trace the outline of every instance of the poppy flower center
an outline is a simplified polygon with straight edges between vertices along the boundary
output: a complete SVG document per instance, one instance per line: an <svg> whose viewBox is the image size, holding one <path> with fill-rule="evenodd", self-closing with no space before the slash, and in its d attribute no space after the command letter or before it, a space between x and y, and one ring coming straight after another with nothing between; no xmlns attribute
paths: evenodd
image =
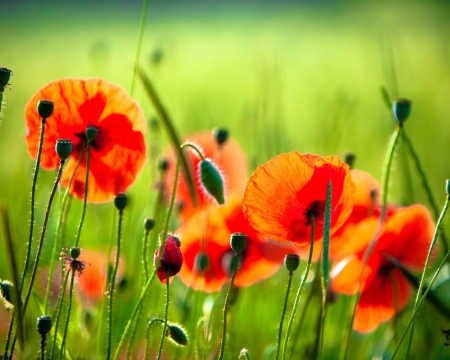
<svg viewBox="0 0 450 360"><path fill-rule="evenodd" d="M316 200L312 202L308 204L308 205L303 213L304 219L304 225L306 226L310 226L311 224L311 218L313 215L315 219L322 218L324 213L325 205L325 201Z"/></svg>

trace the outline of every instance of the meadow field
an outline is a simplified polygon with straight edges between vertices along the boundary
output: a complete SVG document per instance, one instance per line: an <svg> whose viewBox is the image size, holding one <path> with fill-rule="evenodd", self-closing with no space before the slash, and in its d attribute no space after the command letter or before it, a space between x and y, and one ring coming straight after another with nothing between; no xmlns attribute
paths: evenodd
<svg viewBox="0 0 450 360"><path fill-rule="evenodd" d="M228 2L150 2L139 60L140 69L154 86L177 134L183 139L200 132L211 132L216 127L227 129L232 143L243 150L227 160L227 166L242 164L245 174L241 174L247 181L258 167L281 153L293 152L344 157L349 151L357 155L353 168L368 172L381 183L388 142L397 125L381 91L386 88L391 100L405 98L412 101L411 113L403 126L418 156L440 212L446 200L446 179L450 178L450 147L449 102L450 88L449 3L442 1L412 1ZM12 257L22 273L30 227L30 196L35 163L26 150L25 105L40 88L55 80L66 78L102 78L123 88L138 103L146 118L146 162L126 192L128 199L121 224L122 245L114 298L111 357L115 354L133 310L140 297L146 279L142 262L145 218L156 218L155 228L149 232L148 261L151 266L170 198L169 185L162 186L161 157L167 156L171 138L142 81L134 72L142 7L141 1L79 3L25 1L15 4L0 3L0 57L0 67L13 71L4 91L0 117L0 204L3 216L0 226L0 280L13 281ZM278 330L289 274L281 262L277 272L250 285L239 286L228 312L225 359L246 358L238 354L246 347L250 359L275 359ZM170 283L169 322L182 325L189 337L186 347L165 340L161 359L217 359L222 337L223 307L228 288L228 280L215 291L200 291L175 275ZM328 304L321 346L318 333L321 310L319 268L313 262L292 329L287 359L338 359L354 297L335 293L336 299ZM102 359L107 357L109 294L90 297L75 283L70 319L63 357L70 359ZM14 359L33 359L39 356L40 335L35 331L35 318L54 314L62 281L61 266L56 266L48 314L43 314L48 274L65 188L58 186L48 222L34 287L24 321L24 343L15 345ZM409 359L449 359L450 310L450 266L445 264L430 293L437 301L425 301L417 316ZM113 201L88 204L79 243L82 250L92 253L89 267L101 264L108 275L115 260L119 216ZM415 288L407 306L371 332L352 331L346 359L391 359L414 309ZM387 194L388 203L404 207L422 203L434 213L409 148L400 136L393 158ZM149 286L133 334L133 346L127 337L121 358L144 359L148 320L164 317L166 285L155 279ZM41 169L37 181L31 263L32 265L56 172ZM70 197L70 209L63 225L63 245L70 248L75 239L84 201ZM307 262L307 251L293 275L285 327ZM0 307L0 359L4 352L12 312ZM174 209L168 231L182 234L186 220L182 216L183 209ZM163 327L152 325L149 343L151 358L156 358ZM429 280L446 253L441 238L427 273ZM4 213L8 213L14 250L9 250ZM53 342L53 329L47 339L47 359ZM407 337L396 358L405 358ZM62 315L67 314L68 289ZM444 221L443 230L449 233L450 228ZM105 288L105 279L96 280ZM106 266L109 254L113 264Z"/></svg>

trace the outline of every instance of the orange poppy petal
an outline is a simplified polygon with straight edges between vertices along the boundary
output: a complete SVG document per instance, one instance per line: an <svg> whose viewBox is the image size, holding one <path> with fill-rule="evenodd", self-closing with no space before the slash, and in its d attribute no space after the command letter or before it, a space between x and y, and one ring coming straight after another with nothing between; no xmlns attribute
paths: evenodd
<svg viewBox="0 0 450 360"><path fill-rule="evenodd" d="M412 294L412 290L410 285L398 269L394 269L384 276L375 276L361 294L360 300L356 310L354 325L354 330L365 333L375 330L380 324L392 318L397 313L405 308Z"/></svg>
<svg viewBox="0 0 450 360"><path fill-rule="evenodd" d="M52 169L58 167L59 161L54 149L57 138L64 138L72 141L73 149L71 163L64 172L62 182L64 186L68 186L68 181L82 152L82 147L85 142L85 131L88 126L95 126L99 131L91 146L91 156L88 201L93 202L102 202L110 200L119 192L123 192L133 183L146 160L145 140L146 122L142 111L134 100L120 87L102 79L63 79L49 83L35 94L26 105L25 114L27 129L25 138L29 154L34 160L37 155L41 119L37 113L36 109L39 99L46 99L54 102L54 112L46 121L43 148L41 158L41 166L46 169ZM83 152L83 159L75 176L75 181L70 190L78 198L83 199L85 175L85 152Z"/></svg>

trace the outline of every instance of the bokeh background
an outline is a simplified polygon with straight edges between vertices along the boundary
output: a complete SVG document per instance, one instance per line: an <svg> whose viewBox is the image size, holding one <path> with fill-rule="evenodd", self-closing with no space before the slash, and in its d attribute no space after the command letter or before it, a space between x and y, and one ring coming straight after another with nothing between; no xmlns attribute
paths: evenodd
<svg viewBox="0 0 450 360"><path fill-rule="evenodd" d="M394 127L392 118L382 99L380 86L384 84L392 98L404 97L413 100L412 113L406 124L406 129L418 152L439 205L445 200L445 180L450 177L450 128L449 121L450 69L450 2L444 1L151 1L142 46L140 65L153 81L180 134L222 126L239 142L247 155L251 169L279 153L294 150L325 155L355 152L357 156L355 167L368 171L379 179L388 138ZM4 93L4 111L0 123L0 202L7 204L11 218L18 259L23 259L28 231L31 175L34 163L27 154L25 144L24 106L33 93L52 80L67 77L103 77L131 92L142 1L21 1L13 2L0 0L0 66L12 69L11 85ZM266 345L274 341L282 300L276 286L284 285L285 273L279 273L273 279L245 290L234 317L236 334L246 334L230 340L234 353L246 345L255 354L262 354ZM132 236L124 247L124 259L139 258L141 220L152 207L153 168L160 151L168 144L168 140L140 83L137 79L133 95L148 116L149 164L130 191L132 206L125 225ZM404 147L400 146L394 165L389 200L401 204L420 202L428 205L418 177L408 158ZM442 359L450 357L439 329L450 327L431 307L427 307L416 334L421 343L414 345L418 360L425 354ZM89 206L84 242L95 248L105 248L111 232L112 204ZM367 353L378 354L392 338L393 324L384 326L371 336L355 336L352 352L356 358L364 358ZM326 357L332 359L339 344L339 336L332 340L332 333L340 334L343 322L339 311L330 311ZM42 223L43 213L54 174L43 172L39 181L36 226ZM3 239L0 246L0 279L10 279L10 268ZM261 290L273 293L263 304L256 304ZM50 250L44 251L42 266L48 261ZM261 325L268 328L263 334L257 333ZM410 309L398 321L407 321ZM133 268L127 267L125 276L131 276ZM338 306L347 304L344 298Z"/></svg>

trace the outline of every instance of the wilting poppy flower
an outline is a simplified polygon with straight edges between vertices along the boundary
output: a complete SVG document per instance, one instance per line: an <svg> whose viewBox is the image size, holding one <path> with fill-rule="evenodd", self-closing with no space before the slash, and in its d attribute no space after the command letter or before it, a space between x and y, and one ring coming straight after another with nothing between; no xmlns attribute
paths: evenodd
<svg viewBox="0 0 450 360"><path fill-rule="evenodd" d="M210 159L217 165L223 176L225 188L225 193L243 193L247 180L248 169L246 159L244 154L237 142L229 138L222 146L220 151L217 143L211 131L205 131L192 134L183 138L183 142L190 142L198 145L201 150L204 157ZM211 203L211 196L206 193L200 181L199 174L199 169L200 159L197 154L187 147L184 152L191 165L195 186L196 197L198 202L199 207ZM181 217L186 220L194 213L195 209L183 172L180 172L176 193L176 202L180 204L182 208ZM175 175L175 170L177 158L176 154L171 147L164 154L169 163L165 180L164 188L168 198L172 194Z"/></svg>
<svg viewBox="0 0 450 360"><path fill-rule="evenodd" d="M79 260L84 262L86 265L81 275L76 277L76 281L82 297L92 303L98 302L104 295L106 288L106 283L107 261L105 252L94 250L84 249L83 247ZM121 279L124 274L124 263L121 258L119 262L119 266L117 275L117 279ZM114 256L111 256L110 266L113 266L114 262Z"/></svg>
<svg viewBox="0 0 450 360"><path fill-rule="evenodd" d="M412 287L400 270L394 265L394 261L400 263L406 268L412 271L419 271L423 269L434 230L434 225L428 210L422 205L413 205L408 207L395 209L385 222L372 253L364 269L362 277L360 302L357 307L354 325L354 329L360 332L369 332L377 328L379 324L390 319L398 312L405 308L412 294ZM334 291L349 294L355 293L358 289L365 251L376 233L380 220L376 217L369 217L360 222L354 232L355 241L349 243L347 248L341 252L342 257L336 259L331 274L333 278L332 287Z"/></svg>
<svg viewBox="0 0 450 360"><path fill-rule="evenodd" d="M162 283L165 283L167 278L167 272L169 269L169 276L171 277L177 274L180 270L182 266L183 262L183 257L180 249L181 243L177 236L169 235L168 234L165 244L158 269L157 268L156 274ZM154 256L154 265L156 268L156 264L159 252L159 249L156 249Z"/></svg>
<svg viewBox="0 0 450 360"><path fill-rule="evenodd" d="M89 182L87 199L91 202L103 202L111 200L116 194L125 192L134 181L146 160L146 149L144 136L146 129L146 122L143 112L138 105L122 88L103 79L91 78L86 80L80 79L62 79L49 83L32 96L25 108L26 130L25 138L28 152L33 159L37 157L41 120L36 110L39 99L47 99L54 103L54 112L46 121L43 147L40 165L47 170L54 169L59 165L59 159L55 152L56 139L64 138L72 141L73 148L71 158L66 167L62 176L62 183L66 188L74 171L74 179L70 189L70 193L83 200L86 168L86 143L85 130L89 125L98 128L98 133L91 146L90 156ZM76 168L81 156L83 156L77 170Z"/></svg>
<svg viewBox="0 0 450 360"><path fill-rule="evenodd" d="M330 180L332 184L331 235L346 221L352 211L355 188L350 176L349 167L337 156L327 156L323 157L307 154L303 155L297 152L292 152L279 155L258 167L247 184L243 203L244 213L251 226L265 236L278 241L291 241L297 244L305 244L310 242L311 232L311 214L315 219L315 228L314 241L322 238L327 187Z"/></svg>
<svg viewBox="0 0 450 360"><path fill-rule="evenodd" d="M241 263L234 284L238 286L248 286L259 280L267 278L274 274L283 263L284 256L292 251L292 247L263 239L254 229L250 227L243 214L241 203L242 198L231 194L224 206L212 205L204 212L198 212L182 225L178 232L183 239L183 245L182 250L185 261L179 275L180 279L188 286L208 292L218 291L231 277L231 262L235 252L230 247L230 234L238 232L245 233L247 237L247 246L241 255Z"/></svg>

